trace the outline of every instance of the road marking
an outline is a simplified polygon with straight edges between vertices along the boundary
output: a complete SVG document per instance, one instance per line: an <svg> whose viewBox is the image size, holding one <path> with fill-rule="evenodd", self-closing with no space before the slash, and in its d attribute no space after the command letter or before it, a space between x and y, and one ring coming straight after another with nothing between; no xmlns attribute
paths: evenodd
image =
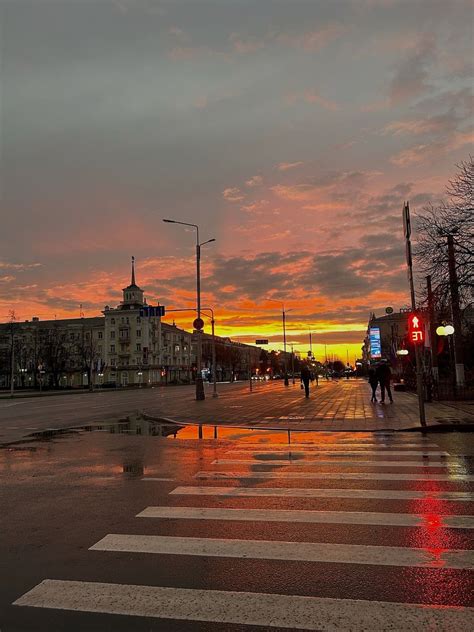
<svg viewBox="0 0 474 632"><path fill-rule="evenodd" d="M126 534L108 534L88 550L138 553L161 554L262 559L293 561L318 562L435 568L474 569L474 551L446 549L395 547L343 544L230 539Z"/></svg>
<svg viewBox="0 0 474 632"><path fill-rule="evenodd" d="M163 507L151 506L139 513L136 517L148 518L222 520L309 523L395 526L412 527L428 527L462 529L474 529L474 516L440 515L435 520L431 514L422 514L418 515L397 513L357 512L300 510L245 509L236 508L170 507Z"/></svg>
<svg viewBox="0 0 474 632"><path fill-rule="evenodd" d="M378 450L359 450L355 451L337 450L327 450L301 449L291 450L293 449L281 450L254 450L228 449L224 454L244 454L253 455L269 453L279 454L278 455L287 453L295 455L305 455L310 454L314 456L319 454L327 456L333 455L338 456L359 456L370 455L407 456L437 456L441 458L449 456L448 453L440 451L422 451L408 450L400 451L388 450L384 451Z"/></svg>
<svg viewBox="0 0 474 632"><path fill-rule="evenodd" d="M311 488L258 488L191 486L180 486L170 492L170 494L183 495L195 495L204 496L211 495L233 497L257 496L268 497L329 498L358 498L367 499L396 500L419 499L430 500L473 501L473 495L468 492L423 491L415 490L387 490L353 489Z"/></svg>
<svg viewBox="0 0 474 632"><path fill-rule="evenodd" d="M202 621L223 624L235 624L328 632L339 630L377 630L381 632L392 630L410 630L414 632L424 632L428 630L455 630L459 632L471 632L474 608L311 597L275 594L194 589L46 579L14 602L14 605L75 611L181 620Z"/></svg>
<svg viewBox="0 0 474 632"><path fill-rule="evenodd" d="M345 479L368 480L389 480L430 481L474 481L474 475L452 474L436 474L428 472L421 474L389 473L346 472L342 473L336 472L322 472L318 473L308 472L254 472L250 474L247 472L226 472L200 471L193 477L197 479L218 480L237 479L241 480L264 479L296 479L317 480L322 479L341 480ZM155 480L149 477L142 480Z"/></svg>
<svg viewBox="0 0 474 632"><path fill-rule="evenodd" d="M421 460L413 461L389 461L367 460L353 460L349 461L298 459L293 460L267 459L249 459L245 460L223 459L215 459L210 463L214 465L234 464L251 466L249 465L288 466L325 465L359 467L401 467L424 468L429 467L444 468L448 465L451 467L456 467L457 463L449 463L444 460L440 460L435 463Z"/></svg>
<svg viewBox="0 0 474 632"><path fill-rule="evenodd" d="M148 480L164 482L173 482L176 480L172 478L160 477L145 477L140 480Z"/></svg>
<svg viewBox="0 0 474 632"><path fill-rule="evenodd" d="M4 405L2 401L0 405L0 410L11 407L15 406L22 405L29 403L28 401L23 401L21 402L10 402L5 404Z"/></svg>
<svg viewBox="0 0 474 632"><path fill-rule="evenodd" d="M354 448L379 447L381 452L390 451L393 447L400 448L404 447L411 448L435 448L439 449L439 445L424 443L376 443L372 442L368 443L350 443L340 442L328 444L320 443L322 444L294 443L253 443L237 442L236 447L240 449L244 448L261 449L269 448L270 449L279 448L283 450L290 450L294 448L299 448L316 451L329 448L333 449L344 448Z"/></svg>

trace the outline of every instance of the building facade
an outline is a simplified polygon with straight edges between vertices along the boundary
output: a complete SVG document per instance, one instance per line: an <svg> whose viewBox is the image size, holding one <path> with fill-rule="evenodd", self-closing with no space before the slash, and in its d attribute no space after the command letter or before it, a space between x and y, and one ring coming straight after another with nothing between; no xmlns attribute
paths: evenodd
<svg viewBox="0 0 474 632"><path fill-rule="evenodd" d="M362 362L367 365L382 358L387 360L394 364L397 360L396 351L402 347L408 331L408 311L401 310L381 317L376 317L373 313L368 321L367 332L362 349ZM380 330L380 356L375 356L371 348L370 335L370 330L375 328Z"/></svg>
<svg viewBox="0 0 474 632"><path fill-rule="evenodd" d="M143 386L174 383L191 383L196 377L197 335L162 321L159 306L154 307L147 305L143 290L136 284L134 259L132 257L131 283L122 290L122 300L117 307L104 306L103 316L43 321L36 317L29 321L0 324L0 388L9 388L13 377L15 388L79 388L98 386ZM259 348L216 336L216 364L218 380L238 378L251 367L258 367ZM212 337L203 333L203 369L212 369Z"/></svg>

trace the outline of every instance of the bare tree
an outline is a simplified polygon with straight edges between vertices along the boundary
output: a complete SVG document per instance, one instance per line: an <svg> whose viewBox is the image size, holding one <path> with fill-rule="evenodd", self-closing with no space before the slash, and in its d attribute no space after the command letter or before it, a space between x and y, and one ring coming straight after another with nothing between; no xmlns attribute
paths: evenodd
<svg viewBox="0 0 474 632"><path fill-rule="evenodd" d="M43 364L44 368L50 375L54 387L59 387L60 383L60 375L66 365L67 355L66 340L66 336L65 332L60 330L59 326L55 325L40 332L40 351L39 356Z"/></svg>
<svg viewBox="0 0 474 632"><path fill-rule="evenodd" d="M100 354L98 348L98 344L93 335L93 329L86 330L84 326L80 340L77 343L77 351L82 363L82 369L87 374L89 390L93 391L93 376L97 363L100 358Z"/></svg>
<svg viewBox="0 0 474 632"><path fill-rule="evenodd" d="M474 162L472 156L457 165L458 171L446 188L447 199L436 205L431 204L425 207L416 215L417 231L417 240L415 251L421 274L432 276L433 285L437 288L436 297L437 307L441 309L449 303L449 277L447 236L453 235L457 272L461 301L467 303L471 300L474 287Z"/></svg>

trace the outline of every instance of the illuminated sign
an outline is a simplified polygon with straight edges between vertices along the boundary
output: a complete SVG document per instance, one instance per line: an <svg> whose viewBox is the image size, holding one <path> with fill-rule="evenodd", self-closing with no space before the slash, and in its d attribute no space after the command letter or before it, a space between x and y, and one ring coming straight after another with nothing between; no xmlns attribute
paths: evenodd
<svg viewBox="0 0 474 632"><path fill-rule="evenodd" d="M409 339L414 344L422 344L424 341L424 331L423 322L419 315L415 314L411 314L408 319Z"/></svg>
<svg viewBox="0 0 474 632"><path fill-rule="evenodd" d="M381 358L381 348L380 327L371 327L369 330L370 354L372 358Z"/></svg>

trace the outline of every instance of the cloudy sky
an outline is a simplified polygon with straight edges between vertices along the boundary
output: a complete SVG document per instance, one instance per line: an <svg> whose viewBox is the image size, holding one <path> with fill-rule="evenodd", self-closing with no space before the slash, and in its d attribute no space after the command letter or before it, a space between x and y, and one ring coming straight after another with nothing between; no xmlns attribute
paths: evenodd
<svg viewBox="0 0 474 632"><path fill-rule="evenodd" d="M315 344L327 343L344 358L347 347L352 359L360 347L369 312L402 307L408 302L401 220L402 201L408 199L414 211L440 196L457 163L472 153L472 6L469 0L143 0L1 0L1 140L0 320L14 308L17 318L78 316L80 302L86 315L97 315L105 304L116 305L128 280L131 254L137 258L137 279L151 302L179 308L194 304L194 234L182 227L161 223L164 216L200 224L202 241L215 236L217 242L203 247L203 302L216 308L219 333L281 340L279 306L266 299L283 300L288 310L288 338L304 351L311 328ZM179 321L189 327L191 315Z"/></svg>

